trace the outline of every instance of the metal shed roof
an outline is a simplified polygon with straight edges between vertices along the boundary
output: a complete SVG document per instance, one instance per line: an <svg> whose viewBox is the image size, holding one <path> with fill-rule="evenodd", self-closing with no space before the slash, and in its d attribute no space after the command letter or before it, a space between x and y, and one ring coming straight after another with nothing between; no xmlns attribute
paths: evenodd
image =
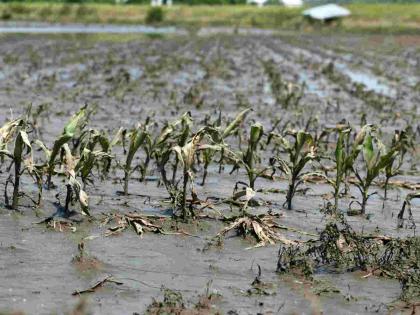
<svg viewBox="0 0 420 315"><path fill-rule="evenodd" d="M335 18L344 17L350 15L350 11L347 9L343 7L339 6L335 4L326 4L328 5L324 5L308 9L303 12L303 16L308 16L314 19L322 20L326 20Z"/></svg>

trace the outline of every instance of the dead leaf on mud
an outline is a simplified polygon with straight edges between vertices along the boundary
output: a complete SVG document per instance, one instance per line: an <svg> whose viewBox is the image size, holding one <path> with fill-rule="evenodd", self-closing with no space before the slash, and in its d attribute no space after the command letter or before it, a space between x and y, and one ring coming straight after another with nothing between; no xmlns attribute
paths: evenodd
<svg viewBox="0 0 420 315"><path fill-rule="evenodd" d="M73 296L82 294L95 292L96 290L100 288L107 283L114 283L117 285L121 285L124 283L114 280L113 280L111 276L108 277L98 282L90 288L82 290L77 290L72 293Z"/></svg>
<svg viewBox="0 0 420 315"><path fill-rule="evenodd" d="M48 218L43 220L39 222L33 223L36 224L45 224L47 228L51 228L56 231L59 232L68 232L68 231L72 232L76 232L77 228L76 227L72 221L67 219L61 218L48 217Z"/></svg>
<svg viewBox="0 0 420 315"><path fill-rule="evenodd" d="M406 181L398 180L391 180L388 185L392 186L399 187L412 190L420 190L420 183L415 183ZM385 184L386 183L381 183L381 186L384 186Z"/></svg>
<svg viewBox="0 0 420 315"><path fill-rule="evenodd" d="M240 234L246 235L250 233L255 237L258 242L258 244L250 248L262 247L268 244L274 245L277 241L287 245L294 245L302 242L301 241L289 239L280 233L275 230L280 229L287 229L287 227L281 226L277 224L274 220L277 216L271 215L262 215L258 216L254 215L247 215L247 216L236 218L232 223L217 234L215 238L221 238L229 232L233 230L237 230Z"/></svg>
<svg viewBox="0 0 420 315"><path fill-rule="evenodd" d="M166 217L151 216L147 216L134 213L123 214L119 213L114 214L106 215L101 224L103 226L113 222L117 224L109 228L105 234L105 236L109 236L121 233L128 228L132 227L136 233L141 236L146 232L151 232L159 234L170 235L181 235L194 236L184 231L174 232L168 232L164 230L161 226L153 222L152 220L163 219Z"/></svg>

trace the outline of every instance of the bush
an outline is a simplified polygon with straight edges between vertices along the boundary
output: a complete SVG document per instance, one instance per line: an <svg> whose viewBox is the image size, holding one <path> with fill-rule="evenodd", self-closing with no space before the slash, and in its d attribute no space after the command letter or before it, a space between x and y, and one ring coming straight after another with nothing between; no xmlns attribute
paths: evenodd
<svg viewBox="0 0 420 315"><path fill-rule="evenodd" d="M158 7L154 7L149 9L146 16L145 21L146 24L152 24L161 23L164 19L164 12L162 8Z"/></svg>
<svg viewBox="0 0 420 315"><path fill-rule="evenodd" d="M22 4L19 3L9 4L9 8L12 14L27 14L31 12L31 9L28 7Z"/></svg>
<svg viewBox="0 0 420 315"><path fill-rule="evenodd" d="M3 20L10 20L12 17L12 12L7 8L3 10L0 14L0 19Z"/></svg>
<svg viewBox="0 0 420 315"><path fill-rule="evenodd" d="M79 4L81 5L78 5L76 10L75 13L77 17L92 16L96 15L97 13L96 9L92 7L89 7L83 4Z"/></svg>
<svg viewBox="0 0 420 315"><path fill-rule="evenodd" d="M58 12L59 15L62 16L69 16L71 14L72 10L72 6L70 4L66 3L63 5L62 5Z"/></svg>
<svg viewBox="0 0 420 315"><path fill-rule="evenodd" d="M44 20L52 16L53 12L53 9L49 6L45 6L47 7L42 7L39 11L39 15L42 19L43 20Z"/></svg>

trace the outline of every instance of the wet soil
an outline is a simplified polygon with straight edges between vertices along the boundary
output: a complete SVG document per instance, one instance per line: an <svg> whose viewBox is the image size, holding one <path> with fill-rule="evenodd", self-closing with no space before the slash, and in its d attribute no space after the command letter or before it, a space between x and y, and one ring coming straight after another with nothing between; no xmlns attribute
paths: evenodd
<svg viewBox="0 0 420 315"><path fill-rule="evenodd" d="M190 110L197 127L205 116L217 117L220 108L225 118L233 118L243 107L250 106L255 110L244 126L258 120L269 131L277 119L290 123L290 127L302 129L309 117L317 117L321 126L330 126L344 119L359 127L362 113L368 122L380 124L383 137L391 139L395 129L401 129L411 124L414 131L419 130L419 49L410 41L394 36L348 36L344 38L318 35L304 36L275 34L219 34L212 30L195 36L144 36L46 35L0 35L0 122L21 115L29 103L36 107L47 103L50 109L39 118L40 138L50 146L71 115L84 104L95 107L89 126L114 134L121 126L129 128L150 115L160 125ZM22 311L29 314L69 313L82 297L72 296L74 291L88 288L110 275L123 285L108 283L94 293L85 295L89 310L96 314L143 314L153 299L162 297L162 287L180 291L189 306L207 289L222 295L213 308L225 314L359 314L401 312L405 310L392 308L401 293L400 284L395 280L365 276L363 272L334 273L327 271L318 271L312 284L300 278L276 273L278 245L246 250L253 243L230 234L222 246L204 250L209 241L224 226L221 222L203 219L191 224L178 224L192 235L163 235L146 233L142 238L129 229L116 236L105 237L106 227L86 220L74 226L75 230L56 231L36 222L54 213L57 192L63 202L65 187L57 180L58 189L45 192L42 206L35 211L23 197L21 213L9 211L0 200L0 311ZM117 194L122 188L122 173L116 170L106 181L98 179L87 188L93 216L100 218L101 213L135 211L166 216L170 207L166 190L152 182L140 183L135 173L129 187L132 195L124 197ZM276 181L257 179L256 189L280 188L281 193L258 193L257 197L263 205L249 210L256 213L271 211L282 214L280 224L316 234L325 226L327 219L320 211L326 203L331 189L327 184L306 184L308 191L295 197L293 211L283 209L287 181L278 177ZM415 229L397 229L396 216L409 190L393 186L383 207L383 190L376 185L371 191L379 191L368 202L367 217L346 217L355 230L399 237L413 236ZM262 61L272 60L285 80L307 84L300 107L295 110L285 110L276 105ZM202 169L196 173L197 193L201 197L229 198L237 181L247 179L242 171L229 175L230 165L219 175L217 165L212 165L206 185L201 188ZM355 93L353 83L362 84L375 95L388 97L393 103L379 110ZM418 156L409 156L403 167L403 174L392 179L415 184L420 182ZM270 289L256 293L251 286L260 265L263 280ZM85 266L74 262L82 239L90 259ZM340 207L345 213L351 201L361 197L353 186L349 195L340 199ZM197 87L203 100L199 104L188 103L185 96L192 87ZM322 71L331 61L343 80L336 82ZM30 178L23 177L22 191L35 193L36 189ZM215 208L226 215L232 215L229 205L222 203ZM295 232L283 231L290 239L304 239L308 237ZM0 191L4 190L7 172L4 167L0 176ZM414 209L414 221L420 224L420 213ZM267 151L262 158L267 162L270 155ZM157 176L158 172L152 168L150 176ZM122 159L121 152L117 152L117 159ZM420 205L413 201L413 209ZM322 291L325 286L334 289Z"/></svg>

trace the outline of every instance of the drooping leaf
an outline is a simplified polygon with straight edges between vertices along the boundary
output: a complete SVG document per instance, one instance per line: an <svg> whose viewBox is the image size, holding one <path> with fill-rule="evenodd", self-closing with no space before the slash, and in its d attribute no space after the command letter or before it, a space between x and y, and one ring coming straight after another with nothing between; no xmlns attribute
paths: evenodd
<svg viewBox="0 0 420 315"><path fill-rule="evenodd" d="M253 110L249 108L248 108L239 113L236 117L226 128L223 132L222 135L222 139L226 138L227 137L233 133L240 125L244 120L249 112Z"/></svg>

